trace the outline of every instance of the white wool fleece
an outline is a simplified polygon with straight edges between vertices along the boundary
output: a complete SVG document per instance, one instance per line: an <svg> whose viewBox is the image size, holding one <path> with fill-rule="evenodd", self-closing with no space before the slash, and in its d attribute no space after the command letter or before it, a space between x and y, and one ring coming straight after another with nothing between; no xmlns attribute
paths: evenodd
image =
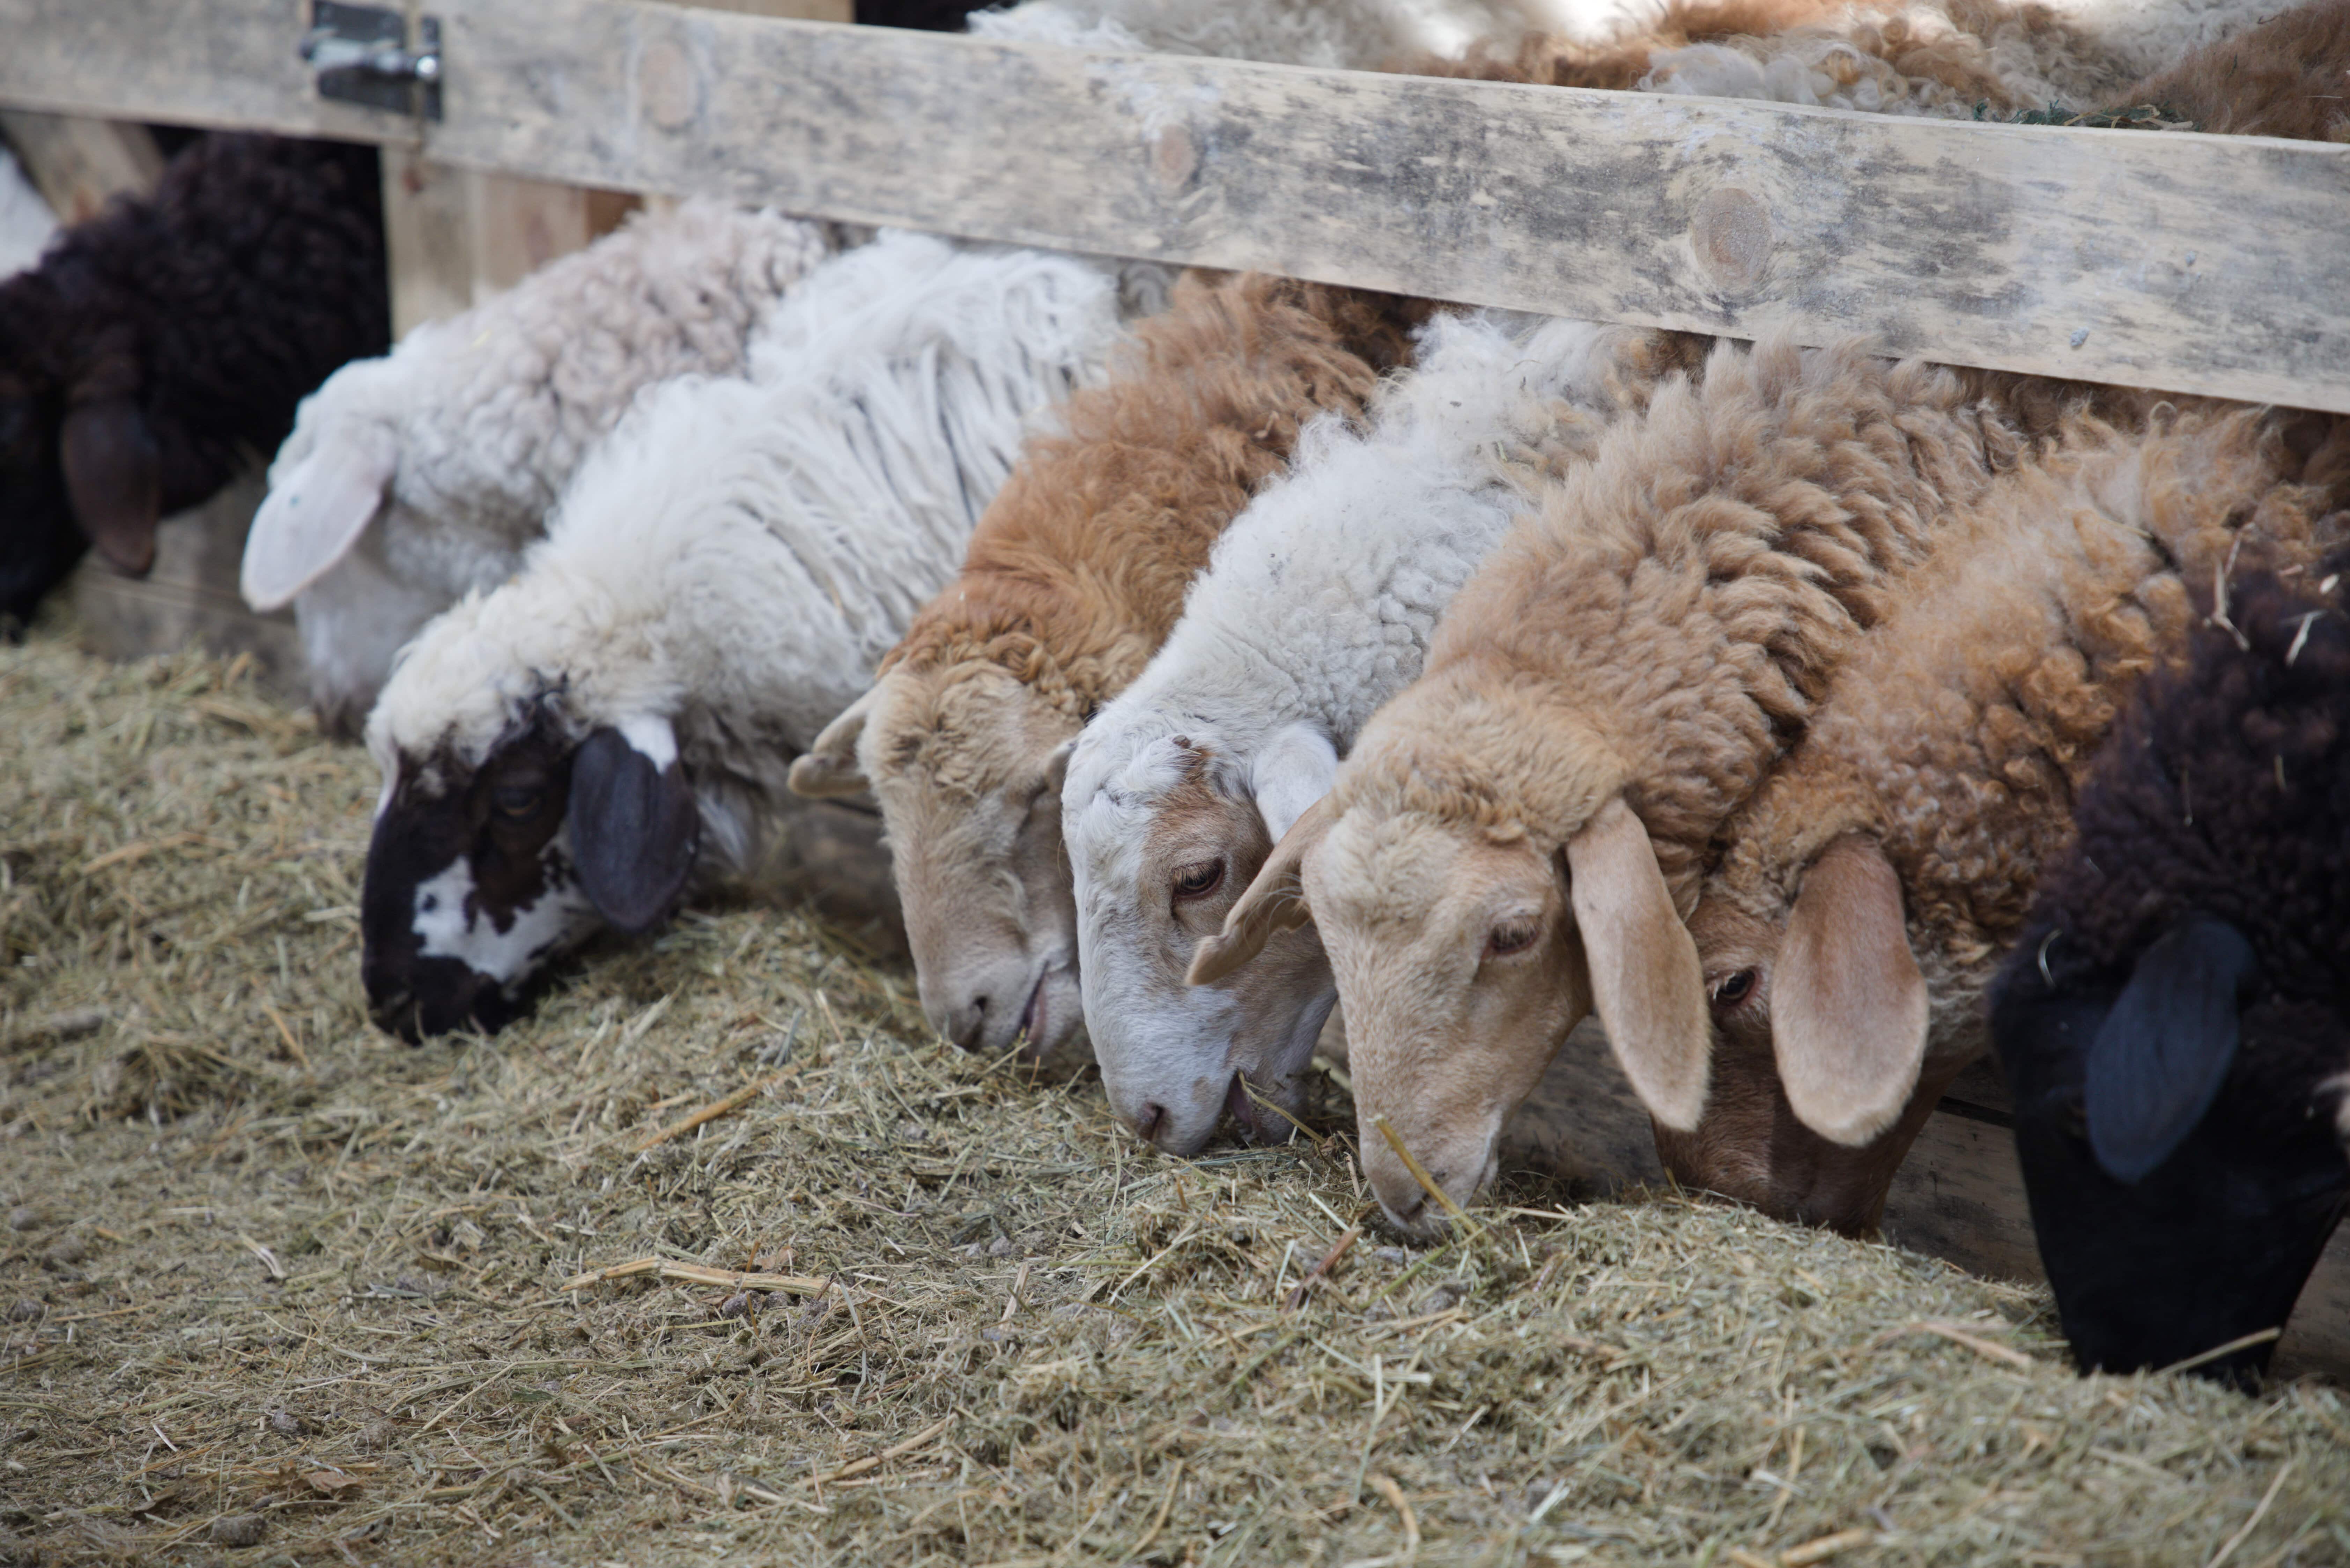
<svg viewBox="0 0 2350 1568"><path fill-rule="evenodd" d="M868 684L872 667L959 565L972 524L1008 473L1032 417L1097 378L1121 333L1115 277L1100 265L1042 252L964 251L920 234L889 234L819 269L780 307L751 352L754 379L681 379L653 389L586 462L518 576L492 592L473 594L427 627L399 662L367 729L369 747L385 767L445 755L477 765L530 701L552 691L573 733L654 718L671 723L704 802L705 851L721 873L740 870L758 851L761 804L782 797L789 758Z"/></svg>
<svg viewBox="0 0 2350 1568"><path fill-rule="evenodd" d="M994 40L1222 57L1326 68L1375 69L1425 53L1455 59L1480 40L1510 41L1533 27L1595 41L1658 9L1655 0L1029 0L1008 9L976 13L968 19L972 35Z"/></svg>
<svg viewBox="0 0 2350 1568"><path fill-rule="evenodd" d="M1066 770L1062 816L1079 913L1080 974L1089 1033L1114 1100L1159 1103L1171 1117L1215 1118L1228 1077L1225 1032L1238 1023L1219 989L1183 984L1190 946L1174 950L1142 911L1163 903L1162 889L1141 888L1143 842L1197 753L1208 756L1211 788L1228 798L1253 799L1274 839L1319 796L1371 713L1419 674L1437 618L1525 504L1520 477L1586 455L1617 409L1617 350L1648 334L1509 313L1436 317L1422 332L1416 370L1380 389L1365 431L1326 417L1305 432L1288 473L1259 494L1218 541L1208 570L1193 583L1183 617L1146 671L1081 732Z"/></svg>
<svg viewBox="0 0 2350 1568"><path fill-rule="evenodd" d="M513 573L590 447L611 431L641 389L681 374L739 375L752 334L782 296L836 249L826 226L696 200L664 214L643 214L593 245L544 266L506 293L451 319L416 327L386 357L345 366L307 400L270 469L273 487L283 485L323 446L339 447L384 473L383 504L353 548L296 600L317 707L329 717L363 712L381 683L393 652L430 618L470 590L493 587Z"/></svg>

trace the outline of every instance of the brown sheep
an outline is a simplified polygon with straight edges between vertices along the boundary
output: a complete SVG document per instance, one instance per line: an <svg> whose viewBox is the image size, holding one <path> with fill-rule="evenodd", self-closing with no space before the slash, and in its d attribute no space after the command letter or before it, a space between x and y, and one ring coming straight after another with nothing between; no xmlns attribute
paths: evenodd
<svg viewBox="0 0 2350 1568"><path fill-rule="evenodd" d="M1405 361L1424 306L1397 297L1253 275L1184 278L1169 310L1137 328L1139 345L1106 386L1078 393L1064 409L1062 431L1037 437L977 526L962 575L927 607L883 664L879 683L832 722L792 769L792 788L818 796L871 789L880 802L926 1015L941 1034L967 1047L999 1054L1024 1034L1031 1059L1052 1062L1076 1051L1083 1039L1076 963L1076 916L1060 837L1059 788L1068 747L1087 715L1137 676L1179 618L1187 588L1218 536L1261 484L1281 470L1304 425L1320 413L1357 414L1383 372Z"/></svg>
<svg viewBox="0 0 2350 1568"><path fill-rule="evenodd" d="M1839 670L1806 733L1728 825L1690 925L1714 1021L1711 1097L1693 1132L1658 1126L1659 1156L1679 1179L1752 1201L1772 1212L1859 1234L1876 1227L1892 1173L1952 1076L1986 1050L1981 997L2028 915L2041 868L2070 841L2073 792L2137 680L2184 642L2199 618L2191 602L2226 566L2303 568L2339 538L2342 519L2324 520L2324 493L2286 481L2297 465L2274 416L2217 405L2195 410L2133 437L2085 421L2065 448L2002 479L1973 505L1938 527L1932 556L1897 587L1898 605Z"/></svg>
<svg viewBox="0 0 2350 1568"><path fill-rule="evenodd" d="M2116 101L2124 107L2148 104L2204 131L2350 143L2350 0L2313 0L2250 31L2195 51L2175 66L2126 89Z"/></svg>
<svg viewBox="0 0 2350 1568"><path fill-rule="evenodd" d="M1425 1195L1378 1130L1384 1119L1457 1203L1488 1179L1502 1119L1532 1087L1569 1029L1595 1006L1632 1085L1668 1126L1693 1127L1705 1103L1710 1036L1696 950L1685 927L1710 842L1816 707L1838 662L1887 607L1883 579L1922 558L1935 518L1972 501L2026 444L1998 406L1969 401L1961 378L1929 365L1772 343L1717 348L1700 383L1668 381L1643 417L1614 427L1595 461L1568 472L1463 588L1437 631L1422 677L1374 717L1328 795L1293 826L1194 963L1195 981L1230 972L1280 929L1315 919L1330 958L1347 1021L1367 1175L1399 1225L1420 1224Z"/></svg>

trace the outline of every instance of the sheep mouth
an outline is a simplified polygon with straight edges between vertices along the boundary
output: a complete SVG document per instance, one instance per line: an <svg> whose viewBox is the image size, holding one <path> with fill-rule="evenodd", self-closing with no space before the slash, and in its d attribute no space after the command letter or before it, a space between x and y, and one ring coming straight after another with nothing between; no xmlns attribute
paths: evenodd
<svg viewBox="0 0 2350 1568"><path fill-rule="evenodd" d="M1031 1061L1041 1059L1046 1045L1043 1032L1048 1014L1045 993L1050 971L1039 975L1033 988L1015 1032L1015 1039L1023 1041L1022 1054Z"/></svg>
<svg viewBox="0 0 2350 1568"><path fill-rule="evenodd" d="M1286 1141L1292 1130L1291 1124L1278 1114L1261 1107L1251 1093L1251 1081L1245 1072L1235 1072L1229 1085L1225 1105L1245 1141L1255 1146Z"/></svg>

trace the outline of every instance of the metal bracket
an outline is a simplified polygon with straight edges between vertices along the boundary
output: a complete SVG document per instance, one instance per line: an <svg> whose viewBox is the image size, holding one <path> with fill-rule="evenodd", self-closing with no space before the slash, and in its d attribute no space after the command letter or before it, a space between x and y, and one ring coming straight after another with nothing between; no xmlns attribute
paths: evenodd
<svg viewBox="0 0 2350 1568"><path fill-rule="evenodd" d="M298 55L314 68L320 96L434 120L442 119L441 25L438 17L420 17L415 49L407 47L407 19L401 11L335 0L314 0L312 26L299 42Z"/></svg>

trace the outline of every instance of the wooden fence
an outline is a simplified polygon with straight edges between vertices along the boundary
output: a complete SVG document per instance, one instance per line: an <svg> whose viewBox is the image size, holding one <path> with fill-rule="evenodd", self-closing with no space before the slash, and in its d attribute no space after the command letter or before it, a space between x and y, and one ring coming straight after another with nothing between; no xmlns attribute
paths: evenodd
<svg viewBox="0 0 2350 1568"><path fill-rule="evenodd" d="M430 0L442 44L439 119L324 100L296 53L310 0L0 0L0 109L254 128L381 142L399 159L504 179L657 196L714 195L833 220L904 225L974 238L1233 268L1607 321L1821 342L1850 335L1942 361L2350 412L2350 148L2262 139L1903 119L1721 100L1536 88L1021 46L776 17L838 13L839 0L718 0L720 10L640 0ZM1948 1096L1898 1180L1887 1227L1896 1238L1996 1275L2037 1273L2002 1089L1984 1070ZM1658 1178L1645 1118L1588 1030L1544 1085L1555 1119L1539 1152L1602 1183ZM2337 1238L2298 1311L2279 1364L2350 1368L2350 1239Z"/></svg>

